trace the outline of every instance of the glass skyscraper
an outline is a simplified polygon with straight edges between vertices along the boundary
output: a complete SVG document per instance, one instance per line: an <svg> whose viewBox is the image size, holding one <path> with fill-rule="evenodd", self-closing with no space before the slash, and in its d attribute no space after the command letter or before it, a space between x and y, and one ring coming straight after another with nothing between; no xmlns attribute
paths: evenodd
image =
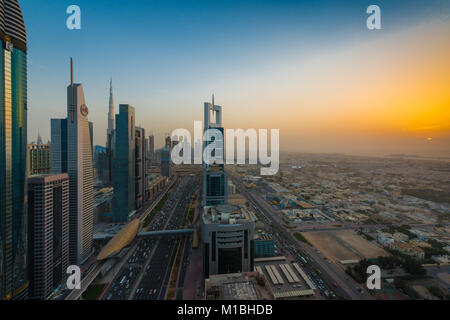
<svg viewBox="0 0 450 320"><path fill-rule="evenodd" d="M136 187L135 182L135 161L136 157L135 152L135 110L133 106L121 104L119 107L119 114L116 115L115 146L113 154L113 179L114 187L113 210L113 218L114 222L128 222L130 214L134 212L135 208Z"/></svg>
<svg viewBox="0 0 450 320"><path fill-rule="evenodd" d="M0 30L1 46L0 69L0 299L18 299L26 297L28 285L26 265L27 241L27 199L26 195L27 117L27 44L26 31L22 14L17 0L0 0Z"/></svg>
<svg viewBox="0 0 450 320"><path fill-rule="evenodd" d="M204 206L213 206L227 203L227 183L226 174L224 168L224 154L223 149L224 143L223 139L224 133L224 129L222 126L222 107L214 104L214 96L212 103L204 102L204 128L205 134L209 128L210 129L216 130L221 133L222 139L220 141L214 133L207 133L205 138L204 145L206 150L212 149L210 152L212 157L219 158L217 162L210 163L204 162L203 167L203 196L202 201ZM212 115L215 115L215 122L212 122Z"/></svg>
<svg viewBox="0 0 450 320"><path fill-rule="evenodd" d="M69 242L70 264L81 264L89 258L92 252L92 240L94 219L93 214L93 172L92 125L88 120L88 108L85 103L84 93L82 84L74 82L73 62L71 58L71 81L67 89L67 119L51 119L51 172L55 174L62 173L67 173L69 177L69 229L70 233Z"/></svg>

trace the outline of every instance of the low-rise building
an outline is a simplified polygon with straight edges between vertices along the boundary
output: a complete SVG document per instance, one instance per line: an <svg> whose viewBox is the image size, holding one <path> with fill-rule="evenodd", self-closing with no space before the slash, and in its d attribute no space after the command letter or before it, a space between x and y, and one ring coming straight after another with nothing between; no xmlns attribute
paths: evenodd
<svg viewBox="0 0 450 320"><path fill-rule="evenodd" d="M400 252L404 254L418 258L423 259L425 255L424 250L420 248L404 242L394 242L389 244L389 248Z"/></svg>

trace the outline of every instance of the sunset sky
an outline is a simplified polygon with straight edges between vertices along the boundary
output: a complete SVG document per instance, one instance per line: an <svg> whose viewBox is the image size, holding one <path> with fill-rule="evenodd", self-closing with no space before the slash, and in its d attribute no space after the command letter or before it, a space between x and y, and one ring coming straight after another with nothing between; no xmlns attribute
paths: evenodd
<svg viewBox="0 0 450 320"><path fill-rule="evenodd" d="M398 1L233 1L171 1L79 0L75 1L21 0L21 4L27 28L29 52L29 141L35 140L39 131L45 141L49 138L50 118L64 117L66 112L66 87L69 82L69 57L75 59L75 81L83 83L87 103L90 111L89 119L94 122L94 143L104 145L107 121L109 78L113 77L116 113L120 102L130 104L136 108L136 124L155 134L158 147L163 144L163 135L177 128L193 129L193 120L203 120L203 101L209 101L214 92L216 103L223 106L225 128L280 128L281 151L342 153L372 155L399 153L450 157L450 1ZM71 31L66 28L66 7L77 3L82 9L82 31ZM382 30L367 30L366 25L366 8L373 3L381 7Z"/></svg>

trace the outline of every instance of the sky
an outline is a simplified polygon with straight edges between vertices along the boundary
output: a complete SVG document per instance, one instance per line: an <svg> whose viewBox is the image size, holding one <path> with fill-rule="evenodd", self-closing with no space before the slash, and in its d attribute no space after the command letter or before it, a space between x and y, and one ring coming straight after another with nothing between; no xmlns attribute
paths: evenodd
<svg viewBox="0 0 450 320"><path fill-rule="evenodd" d="M75 81L83 83L90 121L94 121L94 144L105 145L109 92L109 80L112 76L116 113L121 102L136 107L136 123L155 135L157 146L162 146L164 135L177 128L186 128L193 132L193 121L203 119L203 103L215 95L215 102L223 107L223 121L226 128L255 128L280 129L280 149L286 151L383 155L395 153L450 157L450 2L445 0L333 1L300 1L274 0L270 1L116 0L20 0L28 35L28 110L29 141L34 141L39 133L47 141L50 131L50 118L66 117L66 88L69 83L69 58L73 57L75 65ZM382 30L369 30L366 26L366 7L376 3L381 9ZM81 30L69 30L66 26L66 8L73 3L81 7Z"/></svg>

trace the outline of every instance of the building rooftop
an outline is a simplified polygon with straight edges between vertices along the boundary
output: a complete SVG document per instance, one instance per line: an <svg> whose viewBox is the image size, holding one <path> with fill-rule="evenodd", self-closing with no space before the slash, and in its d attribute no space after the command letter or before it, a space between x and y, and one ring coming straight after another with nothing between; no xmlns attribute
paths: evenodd
<svg viewBox="0 0 450 320"><path fill-rule="evenodd" d="M250 272L248 273L237 273L233 274L211 275L210 278L205 280L205 288L207 300L250 300L273 299L273 294L264 276L256 272Z"/></svg>
<svg viewBox="0 0 450 320"><path fill-rule="evenodd" d="M246 222L256 221L256 217L243 206L232 205L228 204L223 204L225 205L211 206L204 207L204 211L202 217L204 224L225 224L229 225L234 224L240 224Z"/></svg>

